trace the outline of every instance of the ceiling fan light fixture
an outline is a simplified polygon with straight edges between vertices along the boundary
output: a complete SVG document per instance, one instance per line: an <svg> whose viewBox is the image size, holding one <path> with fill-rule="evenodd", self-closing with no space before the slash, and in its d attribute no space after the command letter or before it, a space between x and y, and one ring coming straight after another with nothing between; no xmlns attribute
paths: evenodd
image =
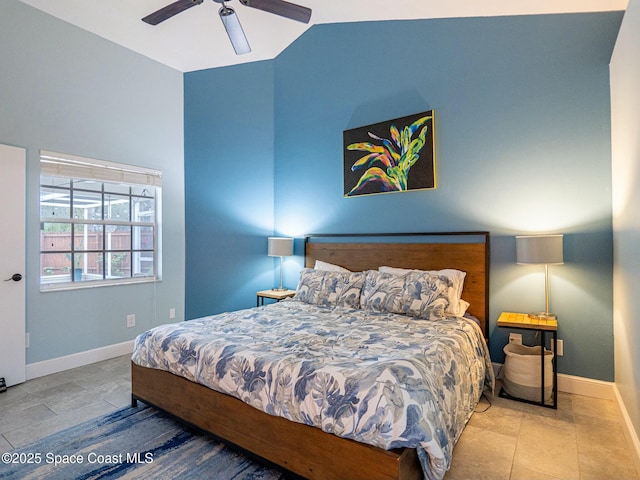
<svg viewBox="0 0 640 480"><path fill-rule="evenodd" d="M251 49L238 18L234 10L223 3L219 11L219 14L236 54L239 55L250 53Z"/></svg>

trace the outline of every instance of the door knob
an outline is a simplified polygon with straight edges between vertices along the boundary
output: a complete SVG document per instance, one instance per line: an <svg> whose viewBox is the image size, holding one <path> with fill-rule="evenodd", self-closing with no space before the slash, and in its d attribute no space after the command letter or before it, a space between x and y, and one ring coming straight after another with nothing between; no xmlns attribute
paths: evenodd
<svg viewBox="0 0 640 480"><path fill-rule="evenodd" d="M13 281L17 282L22 280L22 275L18 273L16 273L9 278L4 281L9 281L13 280Z"/></svg>

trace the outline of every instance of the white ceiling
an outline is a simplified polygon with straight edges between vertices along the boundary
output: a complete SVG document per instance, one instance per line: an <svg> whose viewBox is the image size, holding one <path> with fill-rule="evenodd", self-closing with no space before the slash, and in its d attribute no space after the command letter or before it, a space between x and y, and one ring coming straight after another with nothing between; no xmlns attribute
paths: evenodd
<svg viewBox="0 0 640 480"><path fill-rule="evenodd" d="M483 2L476 0L289 0L313 9L311 22L307 25L244 6L238 0L230 0L228 5L235 9L252 49L251 54L236 56L218 15L219 4L208 0L156 26L147 25L140 19L175 0L20 0L22 2L180 71L186 72L274 58L298 37L314 24L385 20L491 16L626 10L628 0L487 0Z"/></svg>

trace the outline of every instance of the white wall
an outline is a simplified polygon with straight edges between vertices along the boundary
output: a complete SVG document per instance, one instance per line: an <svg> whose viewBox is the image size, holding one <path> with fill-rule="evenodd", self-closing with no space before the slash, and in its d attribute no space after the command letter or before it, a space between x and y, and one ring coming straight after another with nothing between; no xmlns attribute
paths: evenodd
<svg viewBox="0 0 640 480"><path fill-rule="evenodd" d="M637 437L640 431L640 202L640 131L637 125L640 108L640 0L630 0L617 41L611 63L612 153L614 254L614 322L615 382Z"/></svg>
<svg viewBox="0 0 640 480"><path fill-rule="evenodd" d="M27 327L31 345L27 352L27 365L127 342L150 327L168 321L169 308L176 308L177 320L182 320L184 309L184 189L183 78L181 73L14 0L1 0L0 6L0 142L27 148L27 240L26 251ZM40 293L39 288L39 149L49 150L163 170L163 281L155 284L104 287L73 291ZM137 326L126 329L126 316L129 312L136 314Z"/></svg>

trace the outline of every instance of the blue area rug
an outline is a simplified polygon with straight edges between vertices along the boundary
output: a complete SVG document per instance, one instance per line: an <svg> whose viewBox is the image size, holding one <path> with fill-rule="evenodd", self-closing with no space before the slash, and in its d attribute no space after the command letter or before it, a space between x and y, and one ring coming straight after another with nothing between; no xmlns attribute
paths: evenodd
<svg viewBox="0 0 640 480"><path fill-rule="evenodd" d="M3 455L0 465L0 478L19 479L96 479L104 478L125 479L199 479L232 480L284 480L288 477L278 470L258 463L204 434L188 427L162 412L150 407L141 406L136 408L128 407L49 436L30 445Z"/></svg>

